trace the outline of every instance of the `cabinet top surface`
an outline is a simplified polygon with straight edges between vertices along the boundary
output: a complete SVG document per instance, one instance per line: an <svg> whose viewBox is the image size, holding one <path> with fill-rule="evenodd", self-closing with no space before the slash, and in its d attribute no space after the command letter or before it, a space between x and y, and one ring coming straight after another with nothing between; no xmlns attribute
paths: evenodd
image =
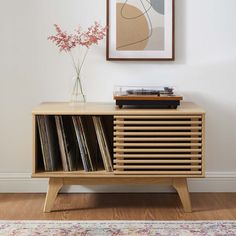
<svg viewBox="0 0 236 236"><path fill-rule="evenodd" d="M59 114L66 115L105 115L136 115L134 114L141 115L149 115L172 114L203 114L205 113L203 109L197 105L191 102L181 102L181 105L176 109L156 109L154 108L150 109L142 108L144 109L126 108L119 108L113 103L88 103L72 105L73 104L62 102L45 102L37 106L32 110L32 114L37 115L51 115Z"/></svg>

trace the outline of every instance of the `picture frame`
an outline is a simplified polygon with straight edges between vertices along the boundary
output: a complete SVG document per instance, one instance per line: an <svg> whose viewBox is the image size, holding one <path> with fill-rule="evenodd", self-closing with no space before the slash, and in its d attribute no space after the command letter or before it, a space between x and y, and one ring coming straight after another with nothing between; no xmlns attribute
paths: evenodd
<svg viewBox="0 0 236 236"><path fill-rule="evenodd" d="M140 60L143 61L147 60L152 61L158 61L175 60L175 41L174 43L175 35L175 0L107 0L107 34L106 57L107 60L125 60L136 61Z"/></svg>

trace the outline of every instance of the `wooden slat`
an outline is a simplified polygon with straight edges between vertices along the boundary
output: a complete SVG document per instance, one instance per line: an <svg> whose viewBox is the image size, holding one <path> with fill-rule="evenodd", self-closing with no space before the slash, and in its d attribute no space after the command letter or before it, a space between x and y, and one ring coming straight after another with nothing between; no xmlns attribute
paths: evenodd
<svg viewBox="0 0 236 236"><path fill-rule="evenodd" d="M199 169L202 167L198 165L168 165L164 166L166 165L125 165L127 166L114 165L114 168L117 169Z"/></svg>
<svg viewBox="0 0 236 236"><path fill-rule="evenodd" d="M140 121L124 121L116 120L115 119L114 124L119 125L144 125L142 124L149 125L182 125L180 124L185 125L199 125L203 123L200 121L142 121L144 120Z"/></svg>
<svg viewBox="0 0 236 236"><path fill-rule="evenodd" d="M115 137L116 136L120 136L118 135L127 136L188 136L197 135L199 136L203 133L199 132L190 132L192 131L186 132L182 132L178 131L174 132L127 132L117 131L113 133Z"/></svg>
<svg viewBox="0 0 236 236"><path fill-rule="evenodd" d="M184 130L200 130L203 128L199 126L195 127L189 126L190 127L178 126L159 126L161 127L153 126L131 126L133 127L129 126L130 127L122 126L114 126L114 129L117 130L181 130L179 131Z"/></svg>
<svg viewBox="0 0 236 236"><path fill-rule="evenodd" d="M125 137L122 135L117 136L120 138L121 138ZM121 121L121 122L125 119L120 118L119 121ZM124 153L120 152L119 154L122 155ZM115 119L113 122L114 124ZM122 158L121 157L121 159L122 159Z"/></svg>
<svg viewBox="0 0 236 236"><path fill-rule="evenodd" d="M113 161L117 164L147 164L145 163L150 164L150 163L157 164L162 164L169 163L167 164L171 163L176 164L182 163L185 164L183 163L192 164L190 163L195 164L200 164L201 162L201 160L175 160L177 159L169 160L148 160L144 159L140 160L117 160L117 159Z"/></svg>
<svg viewBox="0 0 236 236"><path fill-rule="evenodd" d="M115 116L114 125L114 162L115 174L138 174L142 175L146 174L167 175L174 175L178 176L183 175L202 175L202 161L201 149L202 145L202 115L163 115L161 116L143 115L145 116L133 115Z"/></svg>
<svg viewBox="0 0 236 236"><path fill-rule="evenodd" d="M200 143L119 143L115 142L114 145L114 146L119 147L189 147L187 146L192 147L201 147L202 144Z"/></svg>
<svg viewBox="0 0 236 236"><path fill-rule="evenodd" d="M127 149L116 148L115 147L114 152L125 152L123 153L130 152L139 153L141 152L148 153L152 152L150 153L155 153L166 152L175 153L190 152L190 153L193 152L201 152L201 149L190 149L192 148L188 149L164 149L160 148L156 149Z"/></svg>
<svg viewBox="0 0 236 236"><path fill-rule="evenodd" d="M118 174L137 175L152 175L150 174L159 175L165 175L170 176L177 175L175 176L185 175L183 176L192 175L200 175L203 173L200 171L154 171L150 170L146 171L124 171L116 170L115 169L114 174Z"/></svg>
<svg viewBox="0 0 236 236"><path fill-rule="evenodd" d="M193 144L198 143L197 141L193 141L192 139L191 143ZM191 119L193 122L198 120L196 119ZM193 135L192 138L193 138L197 137ZM193 124L192 126L194 126ZM201 146L202 146L202 145L201 144ZM192 145L192 147L193 147L193 146ZM192 163L192 165L193 165L193 164Z"/></svg>
<svg viewBox="0 0 236 236"><path fill-rule="evenodd" d="M117 158L200 158L203 156L200 154L114 154L114 157Z"/></svg>
<svg viewBox="0 0 236 236"><path fill-rule="evenodd" d="M114 141L145 141L143 142L148 141L199 141L203 140L201 138L183 137L176 137L172 138L168 137L168 138L163 137L159 138L155 137L140 137L136 138L132 137L114 137Z"/></svg>
<svg viewBox="0 0 236 236"><path fill-rule="evenodd" d="M197 119L201 119L202 117L203 116L191 115L139 115L141 116L137 115L135 116L131 115L127 116L125 115L121 115L123 116L114 116L114 119L193 119L191 118Z"/></svg>

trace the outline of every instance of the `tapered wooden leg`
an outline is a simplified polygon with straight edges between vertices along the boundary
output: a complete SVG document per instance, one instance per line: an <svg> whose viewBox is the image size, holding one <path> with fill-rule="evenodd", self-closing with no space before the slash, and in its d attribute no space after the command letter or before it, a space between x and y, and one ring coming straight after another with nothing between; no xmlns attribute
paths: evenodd
<svg viewBox="0 0 236 236"><path fill-rule="evenodd" d="M44 208L44 212L51 212L51 210L52 208L58 193L61 188L62 188L63 184L63 179L61 178L50 178L49 181L48 189L45 201Z"/></svg>
<svg viewBox="0 0 236 236"><path fill-rule="evenodd" d="M192 212L191 201L190 202L190 197L188 189L187 180L186 178L174 178L173 181L173 187L176 189L182 203L184 211L188 213Z"/></svg>

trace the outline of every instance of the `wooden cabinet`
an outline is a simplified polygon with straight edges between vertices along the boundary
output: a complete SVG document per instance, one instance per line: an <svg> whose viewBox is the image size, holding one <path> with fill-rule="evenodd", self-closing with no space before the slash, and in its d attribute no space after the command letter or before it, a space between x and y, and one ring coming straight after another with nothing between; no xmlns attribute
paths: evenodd
<svg viewBox="0 0 236 236"><path fill-rule="evenodd" d="M187 183L187 178L196 177L204 177L205 169L204 153L205 147L205 112L199 107L192 103L183 102L178 109L135 109L127 108L119 109L114 104L98 103L89 103L72 106L67 103L44 103L33 109L33 169L32 178L49 178L49 185L44 210L46 212L50 212L57 195L62 186L76 184L82 185L97 184L164 184L173 186L178 192L184 208L185 212L191 212L191 206ZM42 154L40 148L39 135L35 118L39 115L61 115L70 116L75 115L87 117L94 116L99 116L104 119L104 123L109 132L108 138L108 142L111 147L111 153L113 164L113 172L108 172L101 170L90 172L86 172L82 170L67 172L61 170L50 172L45 172L43 167Z"/></svg>

